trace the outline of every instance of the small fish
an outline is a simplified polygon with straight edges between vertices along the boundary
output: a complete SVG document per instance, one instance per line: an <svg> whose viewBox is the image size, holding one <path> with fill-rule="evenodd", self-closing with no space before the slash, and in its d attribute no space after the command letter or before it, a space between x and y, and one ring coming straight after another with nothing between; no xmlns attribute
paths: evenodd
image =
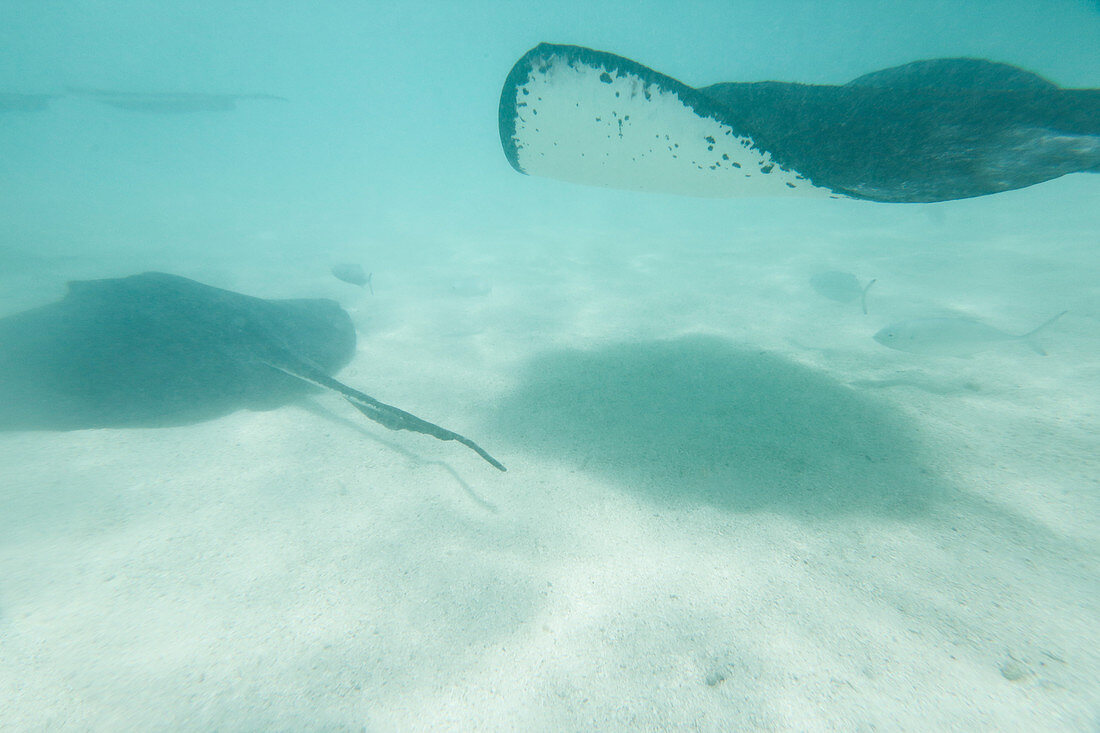
<svg viewBox="0 0 1100 733"><path fill-rule="evenodd" d="M934 355L963 357L996 347L1000 343L1011 341L1024 341L1039 355L1047 355L1035 337L1068 311L1063 311L1027 333L1018 335L1005 332L976 320L968 318L940 318L912 319L892 324L875 333L874 339L883 345L893 349L914 353Z"/></svg>
<svg viewBox="0 0 1100 733"><path fill-rule="evenodd" d="M342 281L361 287L367 286L373 296L372 273L367 274L359 264L347 263L335 264L330 270L333 276Z"/></svg>
<svg viewBox="0 0 1100 733"><path fill-rule="evenodd" d="M819 295L837 302L848 303L860 297L862 313L867 314L866 297L867 292L877 280L873 279L865 286L861 286L857 278L851 273L839 271L827 271L815 275L810 278L810 284Z"/></svg>

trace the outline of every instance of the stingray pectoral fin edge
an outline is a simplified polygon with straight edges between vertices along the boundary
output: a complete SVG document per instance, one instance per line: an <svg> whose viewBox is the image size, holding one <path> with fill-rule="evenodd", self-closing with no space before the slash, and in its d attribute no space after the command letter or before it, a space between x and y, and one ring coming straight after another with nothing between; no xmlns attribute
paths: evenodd
<svg viewBox="0 0 1100 733"><path fill-rule="evenodd" d="M751 132L736 123L726 106L697 90L650 68L614 54L575 46L542 44L525 54L513 67L503 87L498 112L498 125L502 147L511 166L521 173L576 183L619 189L708 197L796 195L825 197L837 194L790 167L781 166Z"/></svg>
<svg viewBox="0 0 1100 733"><path fill-rule="evenodd" d="M774 196L814 196L900 203L924 203L974 197L1027 187L1071 173L1100 169L1100 89L1064 89L1026 70L982 59L933 59L873 72L845 85L780 82L727 82L694 88L631 60L602 51L575 46L540 44L516 62L502 88L498 112L499 137L508 162L521 173L570 182L627 190L709 197Z"/></svg>
<svg viewBox="0 0 1100 733"><path fill-rule="evenodd" d="M307 364L297 361L269 361L264 362L273 368L319 387L337 392L365 416L391 430L407 430L431 436L444 441L456 441L470 448L496 469L506 471L506 467L473 441L467 437L434 424L393 406L383 403L328 376Z"/></svg>

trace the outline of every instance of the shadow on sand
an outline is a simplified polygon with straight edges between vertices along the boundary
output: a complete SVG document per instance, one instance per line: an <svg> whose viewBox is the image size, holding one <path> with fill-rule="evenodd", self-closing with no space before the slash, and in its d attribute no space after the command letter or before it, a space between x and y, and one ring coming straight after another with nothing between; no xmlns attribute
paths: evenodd
<svg viewBox="0 0 1100 733"><path fill-rule="evenodd" d="M501 405L497 418L500 433L515 436L525 447L547 452L657 501L705 503L733 511L763 511L820 515L866 512L898 516L922 514L947 488L928 466L929 449L924 447L915 428L894 409L810 369L772 354L738 348L718 338L687 337L673 340L615 345L591 351L571 350L546 353L530 362L518 389Z"/></svg>

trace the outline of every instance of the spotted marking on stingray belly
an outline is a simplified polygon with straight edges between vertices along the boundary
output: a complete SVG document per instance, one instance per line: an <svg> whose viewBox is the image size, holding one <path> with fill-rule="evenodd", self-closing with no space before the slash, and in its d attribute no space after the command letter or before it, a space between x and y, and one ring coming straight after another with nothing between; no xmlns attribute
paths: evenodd
<svg viewBox="0 0 1100 733"><path fill-rule="evenodd" d="M572 182L632 190L653 191L705 197L793 195L830 196L832 192L775 163L768 151L757 147L752 139L716 118L698 114L677 92L633 74L551 54L530 69L526 80L516 86L514 136L517 163L523 172Z"/></svg>

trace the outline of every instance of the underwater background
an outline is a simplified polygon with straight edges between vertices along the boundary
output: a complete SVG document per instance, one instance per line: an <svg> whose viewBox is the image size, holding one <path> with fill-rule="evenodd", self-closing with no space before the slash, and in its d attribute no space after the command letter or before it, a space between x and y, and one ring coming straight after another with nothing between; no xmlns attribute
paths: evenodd
<svg viewBox="0 0 1100 733"><path fill-rule="evenodd" d="M921 59L967 55L1014 64L1067 87L1100 88L1100 10L1094 2L418 2L7 2L0 6L0 94L53 94L43 109L0 111L0 317L60 299L68 282L161 270L262 298L334 298L351 314L358 352L339 380L474 437L510 469L501 475L453 445L381 429L330 395L171 428L0 432L0 730L364 730L1097 730L1100 708L1100 175L1078 173L1018 191L929 205L789 198L695 199L579 186L516 174L503 155L496 121L501 87L513 63L538 42L578 44L626 56L691 85L764 79L840 85L867 72ZM1020 335L1066 310L1041 336L1046 357L1011 339L965 358L894 351L872 338L884 325L919 318L968 318ZM253 95L226 112L151 114L103 105L85 89ZM832 298L813 278L834 271L875 283L865 302ZM332 277L336 263L359 263L371 276L371 290Z"/></svg>

